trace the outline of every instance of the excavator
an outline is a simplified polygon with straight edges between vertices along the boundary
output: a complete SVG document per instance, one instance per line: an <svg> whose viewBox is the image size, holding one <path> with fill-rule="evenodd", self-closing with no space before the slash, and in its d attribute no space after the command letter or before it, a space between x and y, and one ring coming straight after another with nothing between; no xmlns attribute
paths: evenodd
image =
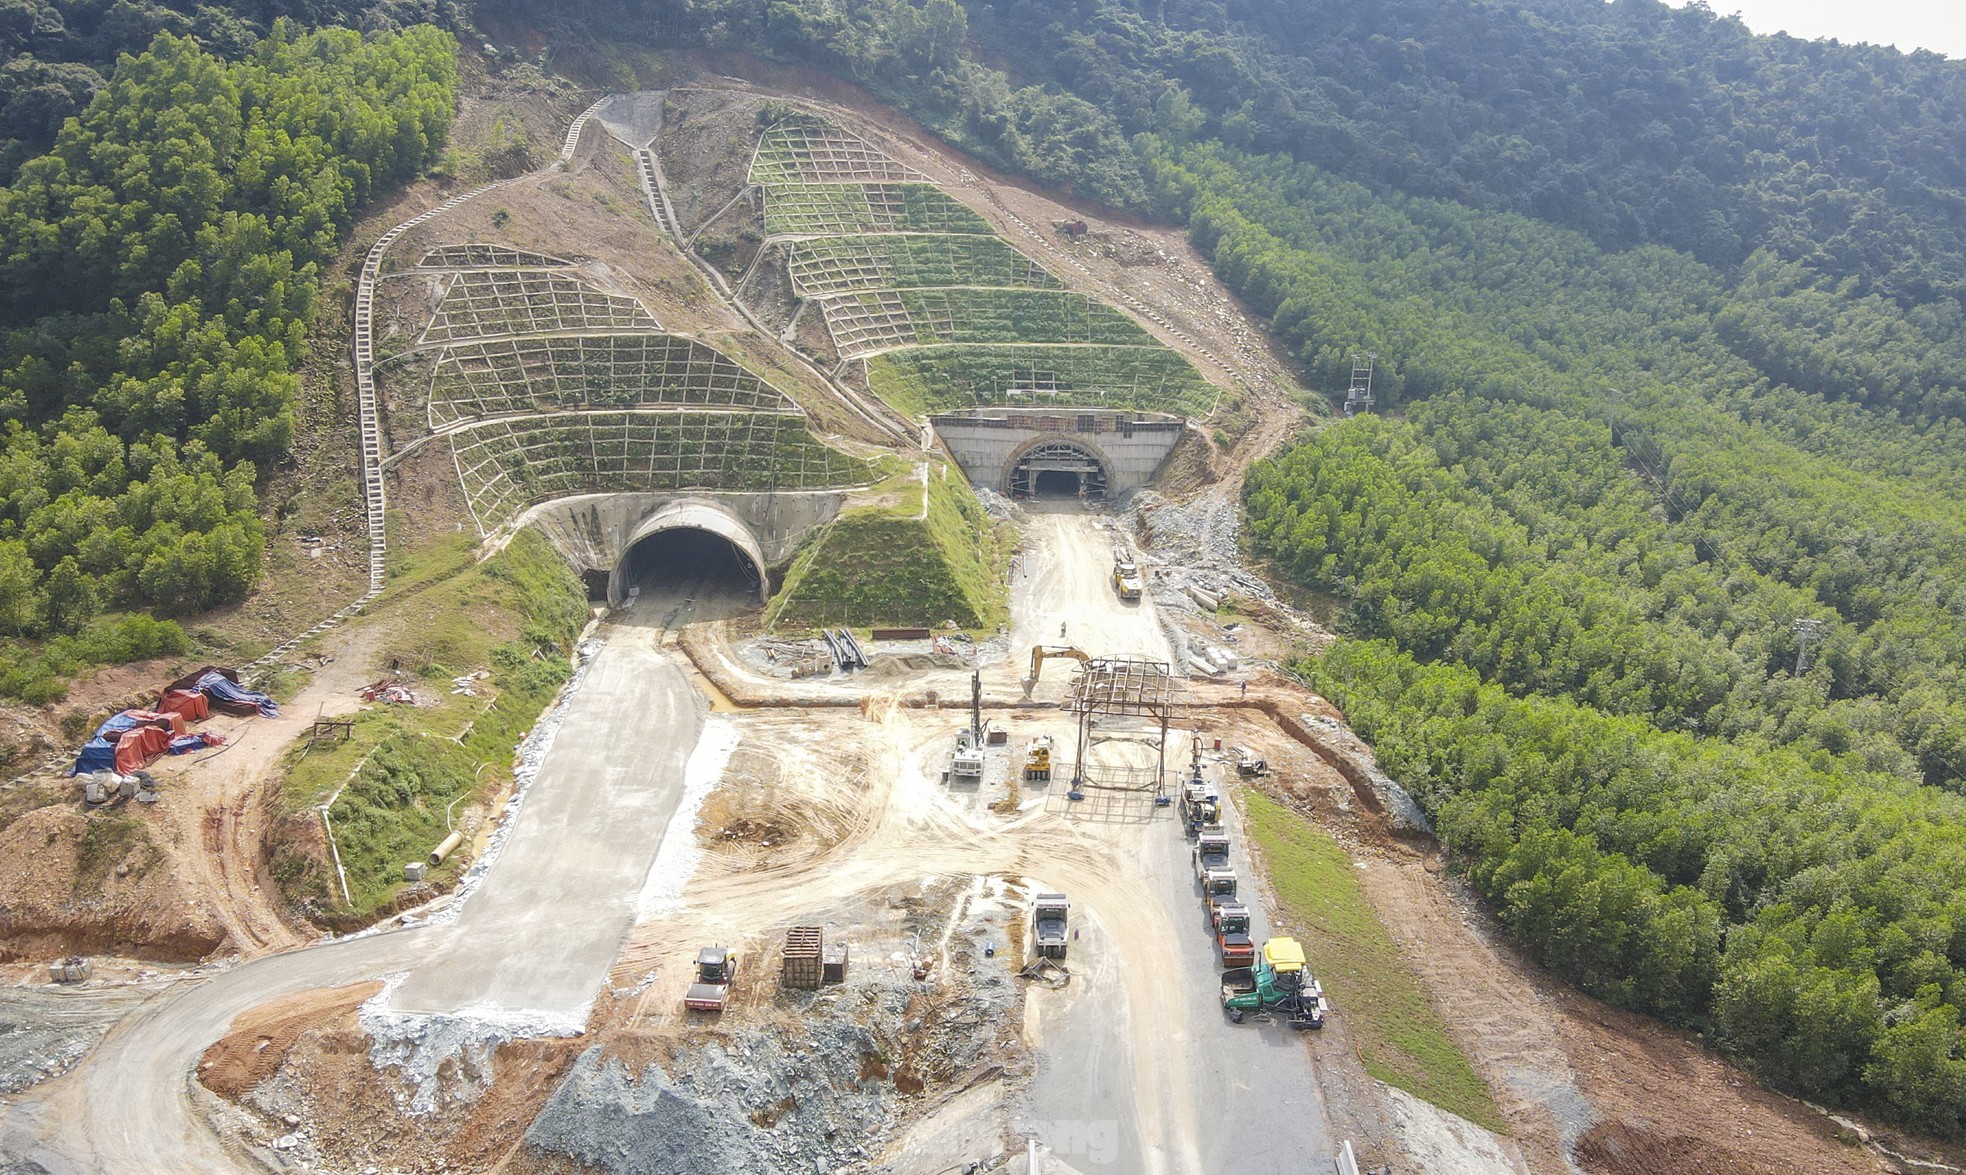
<svg viewBox="0 0 1966 1175"><path fill-rule="evenodd" d="M1031 651L1029 674L1023 681L1024 695L1028 699L1039 679L1043 665L1047 659L1057 659L1061 658L1074 660L1083 665L1091 659L1083 650L1070 646L1057 646L1035 645Z"/></svg>

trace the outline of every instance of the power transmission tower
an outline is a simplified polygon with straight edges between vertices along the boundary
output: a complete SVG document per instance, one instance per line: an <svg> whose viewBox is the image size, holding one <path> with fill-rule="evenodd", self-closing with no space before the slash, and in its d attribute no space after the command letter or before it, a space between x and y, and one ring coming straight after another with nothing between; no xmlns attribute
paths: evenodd
<svg viewBox="0 0 1966 1175"><path fill-rule="evenodd" d="M1811 654L1814 647L1822 642L1828 634L1828 626L1825 621L1811 618L1800 618L1794 621L1793 627L1799 638L1799 644L1795 675L1799 677L1807 673L1812 664Z"/></svg>
<svg viewBox="0 0 1966 1175"><path fill-rule="evenodd" d="M1371 388L1373 369L1377 353L1368 352L1362 356L1354 355L1351 381L1343 408L1344 416L1350 417L1362 412L1371 412L1374 403Z"/></svg>

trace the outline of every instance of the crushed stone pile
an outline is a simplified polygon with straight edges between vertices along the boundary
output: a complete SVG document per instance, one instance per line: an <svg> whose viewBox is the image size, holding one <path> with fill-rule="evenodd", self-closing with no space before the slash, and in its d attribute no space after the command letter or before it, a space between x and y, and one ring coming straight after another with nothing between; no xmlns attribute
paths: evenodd
<svg viewBox="0 0 1966 1175"><path fill-rule="evenodd" d="M764 1171L838 1173L873 1171L887 1139L923 1100L1004 1059L1000 1032L1018 1021L1019 990L1006 951L987 956L983 944L1002 941L998 927L974 924L957 932L935 980L919 983L870 959L844 987L779 996L780 1010L796 1007L790 1016L696 1040L636 1072L600 1045L584 1051L525 1133L528 1147L616 1175L741 1175Z"/></svg>

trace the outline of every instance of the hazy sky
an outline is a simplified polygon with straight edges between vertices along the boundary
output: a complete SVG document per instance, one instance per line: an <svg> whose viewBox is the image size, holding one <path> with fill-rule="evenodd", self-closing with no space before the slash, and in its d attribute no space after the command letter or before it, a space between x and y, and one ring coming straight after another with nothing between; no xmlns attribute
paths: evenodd
<svg viewBox="0 0 1966 1175"><path fill-rule="evenodd" d="M1794 36L1812 39L1834 37L1843 41L1896 45L1900 50L1928 49L1956 59L1966 59L1966 0L1709 0L1709 5L1717 14L1738 16L1755 33L1786 32Z"/></svg>

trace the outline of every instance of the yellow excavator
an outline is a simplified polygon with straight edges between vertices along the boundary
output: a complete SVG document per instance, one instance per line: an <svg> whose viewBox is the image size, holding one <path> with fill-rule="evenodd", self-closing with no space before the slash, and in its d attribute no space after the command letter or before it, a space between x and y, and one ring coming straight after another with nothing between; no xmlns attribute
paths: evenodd
<svg viewBox="0 0 1966 1175"><path fill-rule="evenodd" d="M1085 665L1090 659L1089 654L1078 648L1070 646L1056 646L1034 645L1031 651L1029 675L1023 680L1024 694L1028 700L1039 679L1043 665L1047 659L1071 659Z"/></svg>

